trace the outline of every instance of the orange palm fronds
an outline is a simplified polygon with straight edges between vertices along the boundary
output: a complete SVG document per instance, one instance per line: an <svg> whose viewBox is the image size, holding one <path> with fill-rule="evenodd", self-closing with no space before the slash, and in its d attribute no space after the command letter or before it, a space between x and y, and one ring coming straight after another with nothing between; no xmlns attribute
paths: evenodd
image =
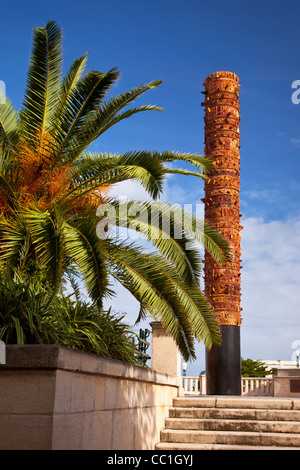
<svg viewBox="0 0 300 470"><path fill-rule="evenodd" d="M56 201L66 201L68 198L68 194L73 187L72 172L71 165L63 162L53 167L52 164L56 146L55 141L49 132L37 132L35 139L29 142L25 141L20 143L15 154L14 162L16 169L13 186L19 203L28 207L34 207L38 206L40 210L45 211L51 207ZM93 189L88 193L83 194L70 202L69 212L73 214L85 210L96 209L100 203L104 202L109 186L104 185ZM7 194L3 190L0 194L0 215L10 212Z"/></svg>

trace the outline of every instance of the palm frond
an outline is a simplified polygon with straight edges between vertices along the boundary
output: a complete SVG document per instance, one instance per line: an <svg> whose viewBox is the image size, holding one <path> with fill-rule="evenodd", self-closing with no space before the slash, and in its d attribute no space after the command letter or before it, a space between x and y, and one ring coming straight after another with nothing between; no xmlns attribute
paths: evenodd
<svg viewBox="0 0 300 470"><path fill-rule="evenodd" d="M77 273L75 269L71 269L73 268L69 265L67 265L67 267L65 270L66 276L71 285L74 294L77 301L79 302L81 297L80 288L79 281L78 283L77 277Z"/></svg>
<svg viewBox="0 0 300 470"><path fill-rule="evenodd" d="M38 258L48 272L48 279L51 285L54 289L58 289L61 283L65 267L64 263L66 254L64 235L64 215L57 208L51 212L43 212L37 208L38 209L26 209L22 212L22 217L25 222L27 228L33 245Z"/></svg>
<svg viewBox="0 0 300 470"><path fill-rule="evenodd" d="M179 205L163 202L154 202L131 201L124 204L121 202L116 203L111 200L110 203L117 209L119 208L119 217L117 221L121 226L126 227L130 225L133 230L137 229L147 235L149 241L151 241L167 256L175 256L176 251L171 251L171 243L173 249L180 244L180 250L181 254L186 253L193 248L193 243L196 242L209 251L214 258L223 265L227 262L231 260L231 249L226 239L213 227L206 221L199 218L193 213L186 210ZM180 261L174 257L175 265ZM185 250L184 243L190 244ZM192 267L197 272L197 264Z"/></svg>
<svg viewBox="0 0 300 470"><path fill-rule="evenodd" d="M141 150L139 151L133 151L122 154L96 154L90 153L82 154L74 161L73 172L74 187L71 192L79 197L81 191L86 192L93 190L101 185L110 185L130 179L134 179L140 183L154 200L163 192L163 185L166 173L176 173L204 178L206 177L203 172L212 167L211 162L197 155L184 154L180 154L169 152L164 152L164 156L155 151ZM186 170L174 169L170 169L163 165L164 161L173 161L178 159L185 160L195 165L201 172L193 172Z"/></svg>
<svg viewBox="0 0 300 470"><path fill-rule="evenodd" d="M191 326L186 315L182 310L182 307L171 288L171 283L160 273L155 264L151 263L150 259L137 250L130 249L128 246L124 247L114 245L109 247L106 244L106 253L111 265L111 274L143 305L143 310L152 316L156 319L160 319L165 328L172 334L178 346L185 357L195 357L193 334Z"/></svg>
<svg viewBox="0 0 300 470"><path fill-rule="evenodd" d="M96 139L111 127L121 121L133 115L144 111L153 110L161 111L163 108L153 105L146 105L122 112L123 108L134 102L139 97L146 92L159 86L162 82L161 80L157 80L144 85L139 86L117 96L115 96L102 104L86 121L78 133L77 140L73 154L75 158L87 149L87 147Z"/></svg>
<svg viewBox="0 0 300 470"><path fill-rule="evenodd" d="M58 149L56 153L54 161L58 161L63 156L70 161L74 151L78 146L78 140L82 133L82 129L89 116L93 116L109 89L119 76L119 72L115 68L106 73L102 73L97 71L88 71L85 76L79 79L69 93L61 114L60 125L56 137L58 145Z"/></svg>
<svg viewBox="0 0 300 470"><path fill-rule="evenodd" d="M146 254L133 245L119 244L105 244L106 254L111 262L111 272L141 303L143 310L155 318L159 318L166 329L174 338L181 352L185 358L195 357L194 344L195 336L198 341L203 340L208 348L220 341L219 328L209 305L197 285L191 288L179 278L165 258L156 254Z"/></svg>
<svg viewBox="0 0 300 470"><path fill-rule="evenodd" d="M182 224L176 213L170 211L168 206L160 202L155 203L135 201L124 202L120 201L115 201L110 199L109 202L114 209L112 220L107 219L108 225L114 224L117 226L132 230L144 235L150 243L158 249L160 253L166 257L172 265L174 270L189 284L195 283L199 286L200 282L201 266L202 262L200 254L199 246L192 246L190 237L187 237ZM101 216L101 207L100 205L96 215ZM130 239L130 232L128 235Z"/></svg>
<svg viewBox="0 0 300 470"><path fill-rule="evenodd" d="M214 168L214 164L211 160L206 157L197 154L185 153L166 151L159 153L154 151L153 156L159 160L159 161L164 162L183 161L191 164L198 169L203 170L208 170Z"/></svg>
<svg viewBox="0 0 300 470"><path fill-rule="evenodd" d="M170 212L174 212L174 218L177 223L182 224L186 234L192 240L197 242L210 252L210 253L221 265L225 265L226 263L231 261L231 249L228 242L221 233L217 231L214 227L205 220L202 220L193 213L177 205L169 203L162 203Z"/></svg>
<svg viewBox="0 0 300 470"><path fill-rule="evenodd" d="M109 292L109 284L106 259L103 253L103 248L97 236L92 216L87 213L84 218L79 218L71 223L66 223L64 229L68 257L76 264L83 278L87 291L91 298L101 304L104 298Z"/></svg>
<svg viewBox="0 0 300 470"><path fill-rule="evenodd" d="M55 116L53 122L53 132L54 136L59 131L61 123L62 123L65 111L65 107L69 106L69 102L72 98L72 94L75 90L76 85L83 74L86 65L87 59L87 53L82 56L74 60L65 76L62 78L61 85L61 89L59 95L58 102L55 111Z"/></svg>
<svg viewBox="0 0 300 470"><path fill-rule="evenodd" d="M158 152L153 152L153 157L162 163L169 163L174 162L181 161L196 168L196 171L187 169L188 168L182 168L165 166L165 170L166 174L178 174L188 176L193 176L200 177L203 179L208 179L207 173L214 167L214 163L209 159L203 156L196 154L184 153L176 152L164 151L160 153Z"/></svg>
<svg viewBox="0 0 300 470"><path fill-rule="evenodd" d="M10 180L11 166L8 165L8 161L4 158L0 158L0 194L6 194L7 196L6 200L8 201L11 206L11 207L15 207L17 204L17 196L13 186Z"/></svg>
<svg viewBox="0 0 300 470"><path fill-rule="evenodd" d="M18 116L12 105L6 96L5 102L0 105L0 144L3 150L5 148L13 149L14 147L17 136L17 132L20 124Z"/></svg>
<svg viewBox="0 0 300 470"><path fill-rule="evenodd" d="M34 29L33 34L33 45L28 72L27 81L21 114L22 130L26 138L36 138L36 133L38 130L42 136L44 131L50 129L58 100L59 92L61 84L62 52L62 35L61 30L55 21L49 21L45 27L39 27Z"/></svg>
<svg viewBox="0 0 300 470"><path fill-rule="evenodd" d="M0 258L1 262L7 263L11 268L17 267L22 265L25 261L27 257L29 249L29 236L27 228L23 220L19 217L15 220L12 218L7 219L2 216L0 222L1 243Z"/></svg>
<svg viewBox="0 0 300 470"><path fill-rule="evenodd" d="M163 187L163 183L165 179L163 166L151 157L151 152L143 151L131 151L120 155L94 154L90 153L81 155L81 157L74 162L72 173L74 183L74 187L70 193L78 196L86 191L90 191L100 186L109 185L128 180L133 179L139 182L149 194L152 198L156 198L162 193Z"/></svg>

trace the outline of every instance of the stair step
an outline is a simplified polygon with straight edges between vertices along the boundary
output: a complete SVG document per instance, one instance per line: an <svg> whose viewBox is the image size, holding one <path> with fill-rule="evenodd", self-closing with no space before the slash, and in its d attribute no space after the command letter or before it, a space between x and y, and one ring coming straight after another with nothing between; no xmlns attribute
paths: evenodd
<svg viewBox="0 0 300 470"><path fill-rule="evenodd" d="M156 445L156 450L186 450L190 451L205 450L256 450L254 451L261 450L281 450L279 451L288 450L300 450L300 447L294 447L272 446L265 446L251 445L253 446L245 445L236 445L214 444L206 444L174 443L170 443L164 442Z"/></svg>
<svg viewBox="0 0 300 470"><path fill-rule="evenodd" d="M174 398L173 405L177 407L194 407L199 408L203 407L228 408L236 408L240 409L244 408L253 409L270 409L293 410L300 410L300 398L285 398L263 397L226 396L225 396L201 396L197 397L180 397Z"/></svg>
<svg viewBox="0 0 300 470"><path fill-rule="evenodd" d="M182 418L166 418L166 429L183 430L196 430L219 431L228 431L251 432L295 433L300 433L300 422L294 421L264 421L260 420L258 421L254 420L234 419L204 419Z"/></svg>
<svg viewBox="0 0 300 470"><path fill-rule="evenodd" d="M295 398L214 396L185 397L174 398L173 405L169 410L169 416L165 422L165 429L161 431L160 440L156 447L157 450L300 450L300 399Z"/></svg>
<svg viewBox="0 0 300 470"><path fill-rule="evenodd" d="M187 430L181 430L165 429L161 431L161 438L160 442L184 443L203 444L215 444L238 445L267 446L271 446L300 447L300 435L295 433L289 433L285 434L281 433L267 432L263 433L259 432L250 432L228 431L224 432L220 431L209 431Z"/></svg>
<svg viewBox="0 0 300 470"><path fill-rule="evenodd" d="M177 407L171 407L169 410L169 415L171 418L212 419L237 419L283 421L300 421L300 410L282 410L278 409L274 410L258 409L248 409L244 408L240 409L234 408L199 408Z"/></svg>

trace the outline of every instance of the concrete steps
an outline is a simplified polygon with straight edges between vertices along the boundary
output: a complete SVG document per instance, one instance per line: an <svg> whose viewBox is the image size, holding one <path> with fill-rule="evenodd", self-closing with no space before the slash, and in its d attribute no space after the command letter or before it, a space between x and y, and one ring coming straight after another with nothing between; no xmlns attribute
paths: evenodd
<svg viewBox="0 0 300 470"><path fill-rule="evenodd" d="M156 446L156 450L300 450L300 399L265 397L220 397L202 396L200 397L185 397L175 398L165 423L165 429L161 431L160 443Z"/></svg>

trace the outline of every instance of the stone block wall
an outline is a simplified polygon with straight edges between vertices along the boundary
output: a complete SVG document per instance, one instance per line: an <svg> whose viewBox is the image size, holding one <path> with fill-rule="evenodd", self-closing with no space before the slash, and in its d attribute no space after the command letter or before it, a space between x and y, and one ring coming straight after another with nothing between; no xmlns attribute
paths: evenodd
<svg viewBox="0 0 300 470"><path fill-rule="evenodd" d="M6 364L0 366L0 450L151 450L159 440L159 434L173 399L178 393L177 377L159 373L152 370L52 345L24 346L7 346L6 357Z"/></svg>

